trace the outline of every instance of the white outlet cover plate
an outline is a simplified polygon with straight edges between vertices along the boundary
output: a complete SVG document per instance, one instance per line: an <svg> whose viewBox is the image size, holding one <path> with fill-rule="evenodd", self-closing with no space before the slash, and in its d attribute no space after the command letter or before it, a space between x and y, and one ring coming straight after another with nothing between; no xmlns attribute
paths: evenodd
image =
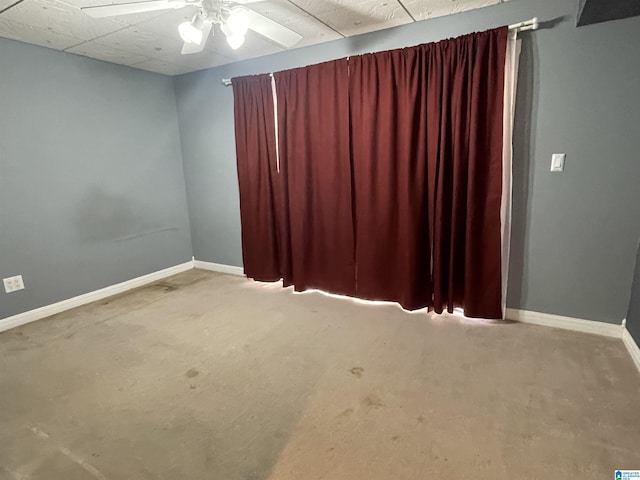
<svg viewBox="0 0 640 480"><path fill-rule="evenodd" d="M24 289L24 285L22 275L12 277L4 278L3 281L6 293L11 293L20 290Z"/></svg>

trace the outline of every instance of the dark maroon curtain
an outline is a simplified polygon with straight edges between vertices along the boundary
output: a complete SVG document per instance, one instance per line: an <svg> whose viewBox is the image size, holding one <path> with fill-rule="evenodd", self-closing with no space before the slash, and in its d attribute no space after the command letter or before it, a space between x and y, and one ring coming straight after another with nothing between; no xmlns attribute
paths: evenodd
<svg viewBox="0 0 640 480"><path fill-rule="evenodd" d="M348 75L348 61L343 59L274 74L277 102L280 169L283 179L283 260L285 285L293 285L297 291L316 288L340 294L355 295L354 233L353 229L352 176L350 158Z"/></svg>
<svg viewBox="0 0 640 480"><path fill-rule="evenodd" d="M278 217L280 209L277 205L281 189L277 167L274 108L271 81L269 74L234 78L232 82L234 101L235 127L237 165L239 185L242 232L242 246L244 270L248 277L261 281L275 281L281 278L280 246L278 237L280 221Z"/></svg>
<svg viewBox="0 0 640 480"><path fill-rule="evenodd" d="M462 307L468 317L502 318L501 220L503 133L504 72L508 27L464 37L445 43L439 43L430 48L429 55L437 66L440 61L444 75L429 76L429 92L440 89L441 95L430 95L434 102L428 108L429 115L427 136L437 140L429 143L428 157L429 177L434 181L429 193L432 208L430 228L433 233L433 258L434 310L439 313L443 308Z"/></svg>
<svg viewBox="0 0 640 480"><path fill-rule="evenodd" d="M361 298L396 301L409 310L431 305L432 287L430 276L431 255L428 225L427 150L427 97L425 78L427 71L424 56L420 47L405 49L350 58L350 98L351 102L356 234L357 293Z"/></svg>
<svg viewBox="0 0 640 480"><path fill-rule="evenodd" d="M358 296L397 301L409 310L428 306L439 313L461 306L470 317L501 318L501 233L500 212L502 189L502 138L504 70L507 35L505 28L415 47L350 58L350 88L355 196L357 288Z"/></svg>
<svg viewBox="0 0 640 480"><path fill-rule="evenodd" d="M462 307L468 317L501 318L501 231L503 86L507 27L441 42L345 59L274 74L278 114L279 171L275 175L271 133L273 113L265 104L252 98L268 99L267 80L233 80L236 103L245 97L253 104L236 106L236 120L245 270L273 280L278 275L298 290L313 288L370 299L396 301L408 309L427 307L437 312ZM250 86L265 93L241 93L241 85Z"/></svg>

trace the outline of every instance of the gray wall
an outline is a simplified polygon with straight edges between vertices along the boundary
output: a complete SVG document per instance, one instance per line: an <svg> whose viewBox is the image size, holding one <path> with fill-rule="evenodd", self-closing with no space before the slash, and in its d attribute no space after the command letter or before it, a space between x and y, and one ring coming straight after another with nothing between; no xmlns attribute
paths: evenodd
<svg viewBox="0 0 640 480"><path fill-rule="evenodd" d="M0 38L0 278L23 274L26 290L7 294L0 288L0 319L5 317L120 282L190 260L192 256L174 91L171 78Z"/></svg>
<svg viewBox="0 0 640 480"><path fill-rule="evenodd" d="M627 316L627 328L638 345L640 345L640 249L639 247L637 257L634 278L632 285L631 298Z"/></svg>
<svg viewBox="0 0 640 480"><path fill-rule="evenodd" d="M417 44L538 17L546 23L540 31L524 35L515 136L513 253L510 269L509 307L616 323L620 323L627 310L636 249L640 235L640 204L637 193L640 176L640 146L637 80L640 76L640 19L636 18L576 28L577 0L513 0L505 4L279 54L175 78L194 252L196 259L234 265L242 265L231 89L220 85L221 78L286 69L350 55ZM564 173L549 173L551 156L553 152L568 154Z"/></svg>

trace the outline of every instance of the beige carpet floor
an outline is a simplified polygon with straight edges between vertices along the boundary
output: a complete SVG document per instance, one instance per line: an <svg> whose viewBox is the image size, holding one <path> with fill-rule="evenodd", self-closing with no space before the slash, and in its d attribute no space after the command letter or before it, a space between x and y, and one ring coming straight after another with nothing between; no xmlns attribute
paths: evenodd
<svg viewBox="0 0 640 480"><path fill-rule="evenodd" d="M168 479L269 480L536 479L612 479L614 469L640 469L640 376L620 340L517 323L497 323L405 313L393 306L374 307L326 297L317 293L294 295L288 290L252 283L242 278L194 270L137 290L0 334L0 479L89 480Z"/></svg>

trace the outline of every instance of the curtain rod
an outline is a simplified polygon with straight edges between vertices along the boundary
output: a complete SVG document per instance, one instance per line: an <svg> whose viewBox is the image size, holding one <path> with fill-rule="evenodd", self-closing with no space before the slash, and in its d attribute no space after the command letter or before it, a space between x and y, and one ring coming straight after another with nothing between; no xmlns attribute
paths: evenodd
<svg viewBox="0 0 640 480"><path fill-rule="evenodd" d="M508 26L509 30L514 30L519 33L519 32L531 30L537 30L539 27L539 22L537 17L534 17L533 19Z"/></svg>
<svg viewBox="0 0 640 480"><path fill-rule="evenodd" d="M525 31L536 30L539 28L539 22L537 16L532 19L515 24L509 25L509 30L514 31L518 33ZM227 78L222 78L221 83L225 86L231 86L231 79Z"/></svg>

